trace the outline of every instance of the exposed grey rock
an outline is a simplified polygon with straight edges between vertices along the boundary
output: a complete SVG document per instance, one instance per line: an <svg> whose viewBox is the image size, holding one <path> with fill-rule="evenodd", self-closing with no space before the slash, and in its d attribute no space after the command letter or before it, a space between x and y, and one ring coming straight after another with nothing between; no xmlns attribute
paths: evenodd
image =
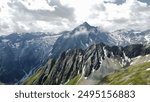
<svg viewBox="0 0 150 102"><path fill-rule="evenodd" d="M113 46L111 47L106 45L102 43L98 44L94 44L86 49L84 50L79 49L69 50L65 52L64 52L54 61L55 60L51 60L44 66L38 71L33 75L24 81L24 84L64 84L69 80L73 79L76 76L80 74L81 75L85 78L90 81L92 80L93 81L100 80L104 77L110 73L121 69L127 67L125 66L129 66L131 60L130 59L137 56L141 55L150 54L150 47L146 47L142 45L132 45L124 47ZM31 78L37 75L37 72L41 77L37 76L36 80L43 79L39 82L35 83L32 82ZM44 76L42 76L40 70L47 70L43 72L42 73L44 73ZM89 84L87 80L86 83L88 83Z"/></svg>

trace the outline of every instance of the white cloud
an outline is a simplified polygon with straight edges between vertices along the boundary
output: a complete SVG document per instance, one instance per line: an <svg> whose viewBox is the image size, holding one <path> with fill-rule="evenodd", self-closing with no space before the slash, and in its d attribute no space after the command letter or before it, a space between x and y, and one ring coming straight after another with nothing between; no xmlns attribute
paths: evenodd
<svg viewBox="0 0 150 102"><path fill-rule="evenodd" d="M74 11L74 9L61 4L59 0L52 1L42 0L1 0L0 3L0 35L13 33L14 32L41 32L39 31L48 32L58 32L69 28L71 23L75 22Z"/></svg>
<svg viewBox="0 0 150 102"><path fill-rule="evenodd" d="M90 20L93 24L100 25L105 29L111 31L119 29L130 29L141 30L150 29L150 24L148 24L150 16L150 6L149 6L145 3L140 2L136 0L126 0L126 2L121 5L111 4L113 3L101 4L97 4L97 6L103 5L105 9L104 11L100 11L99 9L95 9L95 7L94 5L90 18L92 15L96 15L95 18L92 17ZM95 19L94 23L92 20L92 19Z"/></svg>
<svg viewBox="0 0 150 102"><path fill-rule="evenodd" d="M51 11L55 10L53 6L49 6L48 2L47 4L48 1L44 0L20 0L21 3L25 5L28 9L35 10L53 10Z"/></svg>
<svg viewBox="0 0 150 102"><path fill-rule="evenodd" d="M150 22L150 5L147 5L146 2L139 2L142 0L0 0L0 34L8 34L14 32L34 32L38 31L49 32L57 32L72 29L78 25L86 21L92 25L96 26L100 26L104 29L111 31L119 29L134 29L143 30L148 29L150 28L150 24L147 22Z"/></svg>

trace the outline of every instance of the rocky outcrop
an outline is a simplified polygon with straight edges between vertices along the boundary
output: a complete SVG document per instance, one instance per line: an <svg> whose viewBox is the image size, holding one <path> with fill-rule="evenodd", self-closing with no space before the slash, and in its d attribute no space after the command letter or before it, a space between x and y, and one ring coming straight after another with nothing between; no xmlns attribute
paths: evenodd
<svg viewBox="0 0 150 102"><path fill-rule="evenodd" d="M49 85L56 84L65 84L65 83L79 75L81 76L80 81L77 83L82 84L96 84L96 82L112 72L125 68L130 65L131 59L137 56L142 55L149 54L150 52L150 48L140 44L136 45L132 45L124 47L113 46L111 47L106 45L102 43L98 44L94 44L86 49L84 50L80 49L68 50L64 52L56 59L50 59L47 63L47 64L40 68L31 76L24 81L23 84L51 84Z"/></svg>

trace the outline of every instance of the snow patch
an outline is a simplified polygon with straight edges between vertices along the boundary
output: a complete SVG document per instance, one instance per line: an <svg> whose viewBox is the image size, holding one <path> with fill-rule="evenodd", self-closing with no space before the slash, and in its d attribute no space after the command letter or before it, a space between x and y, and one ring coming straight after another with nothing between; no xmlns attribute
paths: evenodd
<svg viewBox="0 0 150 102"><path fill-rule="evenodd" d="M3 39L2 42L6 42L5 43L9 41L8 39Z"/></svg>
<svg viewBox="0 0 150 102"><path fill-rule="evenodd" d="M95 71L95 69L92 69L93 74Z"/></svg>
<svg viewBox="0 0 150 102"><path fill-rule="evenodd" d="M90 37L90 42L92 42L93 41Z"/></svg>
<svg viewBox="0 0 150 102"><path fill-rule="evenodd" d="M107 49L106 51L105 47L103 47L104 55L106 58L107 56Z"/></svg>
<svg viewBox="0 0 150 102"><path fill-rule="evenodd" d="M88 47L89 46L86 42L86 47Z"/></svg>
<svg viewBox="0 0 150 102"><path fill-rule="evenodd" d="M150 71L150 68L148 68L145 70Z"/></svg>
<svg viewBox="0 0 150 102"><path fill-rule="evenodd" d="M140 56L136 57L136 59L138 59L142 57L143 56Z"/></svg>

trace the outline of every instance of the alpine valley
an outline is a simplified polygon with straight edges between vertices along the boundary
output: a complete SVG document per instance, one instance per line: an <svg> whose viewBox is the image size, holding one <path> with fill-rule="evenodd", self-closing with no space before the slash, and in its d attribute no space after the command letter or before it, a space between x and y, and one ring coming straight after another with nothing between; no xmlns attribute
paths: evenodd
<svg viewBox="0 0 150 102"><path fill-rule="evenodd" d="M86 21L84 23L75 28L71 31L65 31L57 34L49 33L36 32L32 33L15 33L5 36L0 36L0 83L5 84L11 84L40 85L44 84L49 85L57 85L61 84L72 85L82 84L87 85L94 84L126 84L150 84L150 30L141 31L129 30L130 31L123 29L112 32L105 31L98 27L91 26Z"/></svg>

